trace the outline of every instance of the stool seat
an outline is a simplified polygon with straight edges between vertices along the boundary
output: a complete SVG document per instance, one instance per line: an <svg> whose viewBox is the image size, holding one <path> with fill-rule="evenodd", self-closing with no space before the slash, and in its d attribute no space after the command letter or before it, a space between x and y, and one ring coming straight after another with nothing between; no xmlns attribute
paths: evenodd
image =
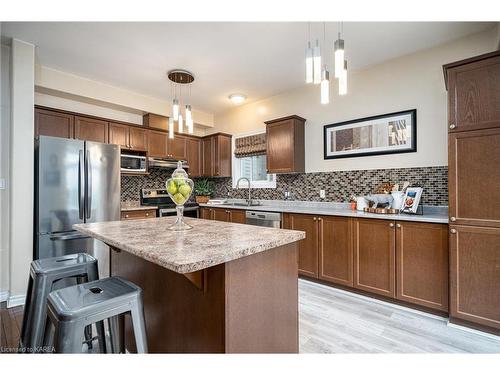
<svg viewBox="0 0 500 375"><path fill-rule="evenodd" d="M56 274L61 275L63 271L69 272L74 276L74 271L81 271L83 265L95 263L97 259L87 254L81 253L64 256L40 259L36 260L31 263L31 269L35 274L46 275Z"/></svg>

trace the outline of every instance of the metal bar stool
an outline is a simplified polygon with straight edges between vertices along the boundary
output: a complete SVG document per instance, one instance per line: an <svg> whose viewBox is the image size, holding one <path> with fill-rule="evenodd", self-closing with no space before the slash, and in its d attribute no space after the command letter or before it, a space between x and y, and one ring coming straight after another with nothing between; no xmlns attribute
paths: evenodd
<svg viewBox="0 0 500 375"><path fill-rule="evenodd" d="M76 278L78 283L82 283L88 281L93 281L98 279L98 267L97 260L88 254L82 253L65 256L35 260L31 264L29 281L19 345L20 351L25 352L36 352L42 349L45 329L47 306L47 299L51 291L58 287L62 287L66 286L64 282L56 284L60 280L72 278ZM104 326L102 322L96 324L99 341L101 348L105 350L105 345ZM90 348L92 340L92 334L91 327L87 327L85 336Z"/></svg>
<svg viewBox="0 0 500 375"><path fill-rule="evenodd" d="M130 282L118 277L110 277L58 290L50 293L47 303L47 321L45 333L46 340L44 340L47 346L51 343L47 340L51 335L52 328L54 332L54 349L56 353L82 353L82 337L86 326L107 319L115 319L127 313L131 314L136 345L138 353L147 353L147 343L142 298L142 289ZM114 335L118 334L110 324L110 333L112 342Z"/></svg>

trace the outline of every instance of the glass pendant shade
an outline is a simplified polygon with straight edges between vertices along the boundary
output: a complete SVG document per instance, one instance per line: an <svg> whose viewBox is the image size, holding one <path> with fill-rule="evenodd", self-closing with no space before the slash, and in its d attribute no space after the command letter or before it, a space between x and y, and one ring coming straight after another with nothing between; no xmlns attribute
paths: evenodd
<svg viewBox="0 0 500 375"><path fill-rule="evenodd" d="M321 86L320 91L321 89L321 104L328 104L329 102L329 73L325 66L322 71L322 75Z"/></svg>
<svg viewBox="0 0 500 375"><path fill-rule="evenodd" d="M318 39L317 41L316 39L316 44L313 50L313 83L316 84L320 84L321 80L321 52Z"/></svg>
<svg viewBox="0 0 500 375"><path fill-rule="evenodd" d="M178 121L179 113L179 101L176 99L173 100L173 105L172 109L173 117L174 121Z"/></svg>
<svg viewBox="0 0 500 375"><path fill-rule="evenodd" d="M306 83L312 83L313 81L313 50L310 42L308 42L308 46L306 50Z"/></svg>
<svg viewBox="0 0 500 375"><path fill-rule="evenodd" d="M335 78L340 78L342 74L342 69L343 71L345 57L344 48L344 40L339 38L335 41L334 46L334 59Z"/></svg>
<svg viewBox="0 0 500 375"><path fill-rule="evenodd" d="M186 125L189 126L188 124L192 119L192 114L191 107L190 105L186 105L185 108L185 115Z"/></svg>
<svg viewBox="0 0 500 375"><path fill-rule="evenodd" d="M174 137L174 121L173 117L170 117L168 123L168 131L169 135L167 136L171 139L175 138Z"/></svg>
<svg viewBox="0 0 500 375"><path fill-rule="evenodd" d="M347 62L348 61L344 60L343 68L339 80L339 95L346 95L347 93Z"/></svg>
<svg viewBox="0 0 500 375"><path fill-rule="evenodd" d="M178 131L179 133L183 133L183 128L184 124L183 123L183 119L182 114L179 114L178 117Z"/></svg>

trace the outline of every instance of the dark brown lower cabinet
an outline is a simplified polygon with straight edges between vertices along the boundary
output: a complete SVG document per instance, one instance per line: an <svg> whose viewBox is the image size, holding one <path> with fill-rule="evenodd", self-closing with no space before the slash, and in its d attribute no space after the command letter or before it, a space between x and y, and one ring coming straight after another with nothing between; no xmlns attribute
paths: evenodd
<svg viewBox="0 0 500 375"><path fill-rule="evenodd" d="M448 311L448 226L444 224L438 224L411 222L396 222L396 271L397 299L439 310Z"/></svg>
<svg viewBox="0 0 500 375"><path fill-rule="evenodd" d="M285 214L283 227L287 229L297 230L306 232L306 239L299 241L299 263L298 267L300 275L316 278L318 277L318 226L317 228L318 217L313 215L297 214L289 213L291 214Z"/></svg>
<svg viewBox="0 0 500 375"><path fill-rule="evenodd" d="M245 210L236 209L214 208L205 207L201 207L200 212L200 218L205 219L211 220L215 220L227 222L238 223L244 224L246 220L246 214Z"/></svg>
<svg viewBox="0 0 500 375"><path fill-rule="evenodd" d="M319 233L318 237L319 255L319 279L347 286L353 286L353 259L352 236L352 220L347 217L323 216L319 217L318 224Z"/></svg>
<svg viewBox="0 0 500 375"><path fill-rule="evenodd" d="M354 259L354 287L359 289L389 297L396 298L395 277L395 222L390 220L368 219L355 219L353 225Z"/></svg>
<svg viewBox="0 0 500 375"><path fill-rule="evenodd" d="M469 226L450 225L450 317L456 318L494 328L500 330L500 228L493 228Z"/></svg>

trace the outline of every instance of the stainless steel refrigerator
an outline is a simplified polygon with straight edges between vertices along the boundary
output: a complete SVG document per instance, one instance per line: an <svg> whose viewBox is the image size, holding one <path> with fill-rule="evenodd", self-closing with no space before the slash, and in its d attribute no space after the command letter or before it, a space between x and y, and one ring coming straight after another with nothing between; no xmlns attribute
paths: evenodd
<svg viewBox="0 0 500 375"><path fill-rule="evenodd" d="M40 136L36 142L35 157L35 190L34 255L35 259L59 256L80 252L86 252L96 257L99 263L99 274L107 277L109 269L109 248L102 243L72 229L73 224L120 220L120 151L119 146L86 141Z"/></svg>

